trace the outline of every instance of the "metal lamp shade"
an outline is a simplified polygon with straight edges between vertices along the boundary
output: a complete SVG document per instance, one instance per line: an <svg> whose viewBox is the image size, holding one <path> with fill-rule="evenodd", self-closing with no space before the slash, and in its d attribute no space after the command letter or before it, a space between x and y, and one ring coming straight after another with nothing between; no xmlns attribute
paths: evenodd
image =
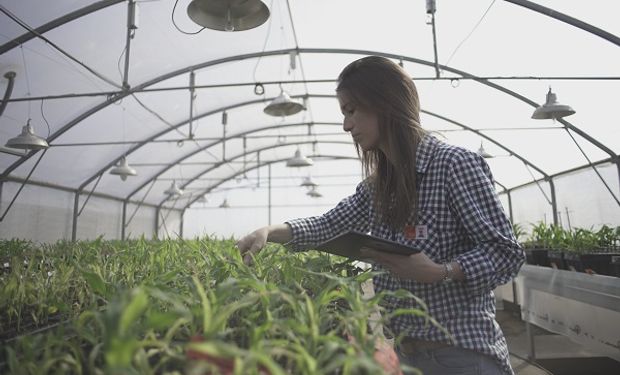
<svg viewBox="0 0 620 375"><path fill-rule="evenodd" d="M318 186L319 185L310 178L312 177L305 177L300 185L300 186L304 187L308 187L310 188Z"/></svg>
<svg viewBox="0 0 620 375"><path fill-rule="evenodd" d="M119 164L111 169L109 173L113 175L119 175L121 179L121 180L125 181L126 180L128 176L136 176L137 174L136 170L134 168L130 167L125 157L122 157Z"/></svg>
<svg viewBox="0 0 620 375"><path fill-rule="evenodd" d="M302 155L300 150L298 149L297 148L293 157L287 160L286 165L288 167L303 167L312 166L313 164L313 160Z"/></svg>
<svg viewBox="0 0 620 375"><path fill-rule="evenodd" d="M306 194L310 196L310 197L317 198L322 197L322 194L317 191L315 187L312 187Z"/></svg>
<svg viewBox="0 0 620 375"><path fill-rule="evenodd" d="M180 189L176 183L176 181L173 181L170 187L163 192L171 197L175 196L179 196L183 195L184 191Z"/></svg>
<svg viewBox="0 0 620 375"><path fill-rule="evenodd" d="M49 146L46 140L34 134L34 132L29 120L27 124L23 127L20 135L16 137L9 139L6 144L6 147L21 149L35 150L39 150L48 148Z"/></svg>
<svg viewBox="0 0 620 375"><path fill-rule="evenodd" d="M484 158L493 158L493 155L492 155L485 150L481 144L480 148L478 149L477 153Z"/></svg>
<svg viewBox="0 0 620 375"><path fill-rule="evenodd" d="M546 103L539 107L535 110L531 117L534 119L552 119L560 118L574 114L577 112L569 106L558 103L556 94L552 92L550 88L546 96Z"/></svg>
<svg viewBox="0 0 620 375"><path fill-rule="evenodd" d="M187 9L188 16L195 23L203 27L215 30L224 31L241 31L251 29L259 26L266 22L270 14L268 7L261 0L192 0Z"/></svg>
<svg viewBox="0 0 620 375"><path fill-rule="evenodd" d="M293 101L290 97L286 92L282 91L278 97L277 97L264 108L264 113L273 116L284 116L293 115L300 112L304 108L302 104L297 102Z"/></svg>

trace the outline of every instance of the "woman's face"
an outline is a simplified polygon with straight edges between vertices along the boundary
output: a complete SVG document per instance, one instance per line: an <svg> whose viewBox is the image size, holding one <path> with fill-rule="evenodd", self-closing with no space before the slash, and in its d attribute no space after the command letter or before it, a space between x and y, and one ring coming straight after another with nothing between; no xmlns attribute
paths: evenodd
<svg viewBox="0 0 620 375"><path fill-rule="evenodd" d="M380 142L380 134L379 123L377 114L362 107L349 96L346 92L338 91L337 96L340 105L341 111L344 116L343 124L343 128L346 132L350 132L355 142L365 151L376 149L381 147Z"/></svg>

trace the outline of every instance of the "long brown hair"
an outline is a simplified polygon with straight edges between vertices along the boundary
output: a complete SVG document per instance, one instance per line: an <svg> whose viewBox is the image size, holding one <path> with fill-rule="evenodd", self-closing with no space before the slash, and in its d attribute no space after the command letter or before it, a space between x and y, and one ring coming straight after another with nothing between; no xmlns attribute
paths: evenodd
<svg viewBox="0 0 620 375"><path fill-rule="evenodd" d="M393 228L399 230L404 226L410 215L417 212L418 197L416 171L416 154L418 146L426 131L421 128L419 115L420 109L418 93L413 81L400 66L386 58L375 56L368 56L352 62L339 74L337 91L347 93L357 104L377 114L380 128L380 135L384 151L377 148L365 151L355 142L356 149L362 161L364 172L374 188L375 208L383 220Z"/></svg>

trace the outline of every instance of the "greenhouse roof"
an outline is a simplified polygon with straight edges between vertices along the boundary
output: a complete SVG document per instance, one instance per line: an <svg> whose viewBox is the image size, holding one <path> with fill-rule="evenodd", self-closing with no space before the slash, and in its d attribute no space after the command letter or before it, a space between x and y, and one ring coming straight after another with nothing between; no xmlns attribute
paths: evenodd
<svg viewBox="0 0 620 375"><path fill-rule="evenodd" d="M620 128L614 115L620 89L620 3L613 1L437 1L436 13L427 13L426 1L304 0L264 0L270 14L266 22L250 30L226 32L198 26L188 15L189 0L147 0L134 2L125 0L1 1L0 91L7 93L0 116L0 137L3 145L30 122L35 133L49 142L48 150L25 151L7 147L0 148L1 181L50 187L110 198L184 210L202 205L200 198L242 188L249 202L264 198L252 198L268 165L270 176L302 178L309 172L283 166L297 149L313 158L312 176L340 175L344 179L323 193L324 209L348 194L360 179L360 164L350 136L342 130L342 117L335 96L335 79L346 64L365 55L382 55L400 63L413 78L421 97L422 125L452 143L473 150L483 149L495 157L487 159L501 192L535 182L548 202L554 193L545 181L571 171L598 169L589 182L602 197L602 211L607 212L599 222L618 219ZM577 113L560 119L536 120L531 115L544 101L550 89ZM267 115L262 109L283 91L306 109L285 117ZM137 174L123 180L108 172L124 158ZM18 187L2 194L2 215L19 191ZM173 198L165 193L174 182L187 193ZM216 205L223 199L209 200Z"/></svg>

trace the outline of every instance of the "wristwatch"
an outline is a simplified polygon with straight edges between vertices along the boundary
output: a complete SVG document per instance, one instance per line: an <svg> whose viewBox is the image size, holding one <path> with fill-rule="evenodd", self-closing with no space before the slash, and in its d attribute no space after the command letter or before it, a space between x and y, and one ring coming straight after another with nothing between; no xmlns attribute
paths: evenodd
<svg viewBox="0 0 620 375"><path fill-rule="evenodd" d="M450 283L454 280L454 270L453 266L451 262L448 262L443 264L444 268L444 275L442 281L443 284L447 284Z"/></svg>

